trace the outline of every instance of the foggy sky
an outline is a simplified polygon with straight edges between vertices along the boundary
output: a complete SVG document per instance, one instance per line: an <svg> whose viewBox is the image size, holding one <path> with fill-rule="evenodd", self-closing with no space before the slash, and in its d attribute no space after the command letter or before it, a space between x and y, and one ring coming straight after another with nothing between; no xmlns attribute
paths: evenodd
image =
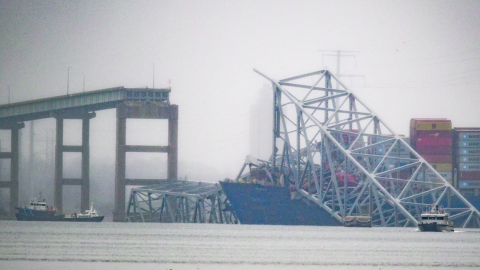
<svg viewBox="0 0 480 270"><path fill-rule="evenodd" d="M256 68L272 78L280 79L326 68L337 72L336 59L323 50L339 50L356 51L355 57L341 58L341 73L365 76L342 80L397 133L408 134L409 119L415 117L445 117L452 120L454 126L480 126L480 1L195 1L15 1L1 0L0 5L0 103L7 103L7 88L11 89L11 102L62 95L67 92L67 71L70 66L70 93L82 92L84 73L87 91L119 86L132 87L152 87L154 65L155 69L155 88L172 86L171 103L179 105L179 177L187 175L190 180L214 181L235 176L249 150L250 105L256 104L266 81L251 70ZM91 163L107 160L114 166L115 123L113 110L97 112L97 117L91 121ZM152 134L162 134L162 124L142 139L142 131L149 130L149 124L129 124L129 138L139 144L151 143Z"/></svg>

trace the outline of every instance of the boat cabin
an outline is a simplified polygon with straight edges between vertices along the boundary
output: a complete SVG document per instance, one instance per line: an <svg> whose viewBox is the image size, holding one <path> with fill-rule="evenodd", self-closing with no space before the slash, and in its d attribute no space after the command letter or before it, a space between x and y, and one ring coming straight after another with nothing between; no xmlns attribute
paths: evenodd
<svg viewBox="0 0 480 270"><path fill-rule="evenodd" d="M27 208L33 210L38 210L45 211L47 210L47 206L46 202L39 202L35 200L33 200L30 202L30 206Z"/></svg>

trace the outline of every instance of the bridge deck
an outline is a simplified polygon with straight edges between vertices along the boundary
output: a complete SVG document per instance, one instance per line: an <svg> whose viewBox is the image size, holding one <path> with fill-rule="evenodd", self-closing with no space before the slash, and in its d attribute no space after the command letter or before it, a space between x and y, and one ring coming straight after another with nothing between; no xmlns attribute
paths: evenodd
<svg viewBox="0 0 480 270"><path fill-rule="evenodd" d="M0 121L13 121L17 122L34 120L52 117L52 114L65 110L74 109L93 111L115 108L117 104L126 100L150 102L163 102L167 103L169 99L170 88L155 89L143 88L132 88L117 87L106 89L53 97L8 104L0 105Z"/></svg>

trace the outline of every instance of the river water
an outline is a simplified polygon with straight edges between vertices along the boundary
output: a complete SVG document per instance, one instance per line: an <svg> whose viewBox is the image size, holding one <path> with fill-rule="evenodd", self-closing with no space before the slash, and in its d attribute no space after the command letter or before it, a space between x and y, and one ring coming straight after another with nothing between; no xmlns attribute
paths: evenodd
<svg viewBox="0 0 480 270"><path fill-rule="evenodd" d="M275 226L200 224L122 223L105 222L96 223L27 222L9 221L0 221L0 269L183 269L453 269L480 269L480 229L460 229L453 233L420 232L414 228L361 228L298 226Z"/></svg>

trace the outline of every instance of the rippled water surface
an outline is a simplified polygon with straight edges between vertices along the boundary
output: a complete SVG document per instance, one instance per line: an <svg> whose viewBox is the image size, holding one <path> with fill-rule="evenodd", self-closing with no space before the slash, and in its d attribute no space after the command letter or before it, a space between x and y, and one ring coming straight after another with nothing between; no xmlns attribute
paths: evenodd
<svg viewBox="0 0 480 270"><path fill-rule="evenodd" d="M33 269L191 269L381 269L473 269L480 268L480 230L463 229L453 233L437 233L419 232L413 228L355 228L299 226L259 226L203 224L113 223L73 223L0 221L0 269L28 268Z"/></svg>

